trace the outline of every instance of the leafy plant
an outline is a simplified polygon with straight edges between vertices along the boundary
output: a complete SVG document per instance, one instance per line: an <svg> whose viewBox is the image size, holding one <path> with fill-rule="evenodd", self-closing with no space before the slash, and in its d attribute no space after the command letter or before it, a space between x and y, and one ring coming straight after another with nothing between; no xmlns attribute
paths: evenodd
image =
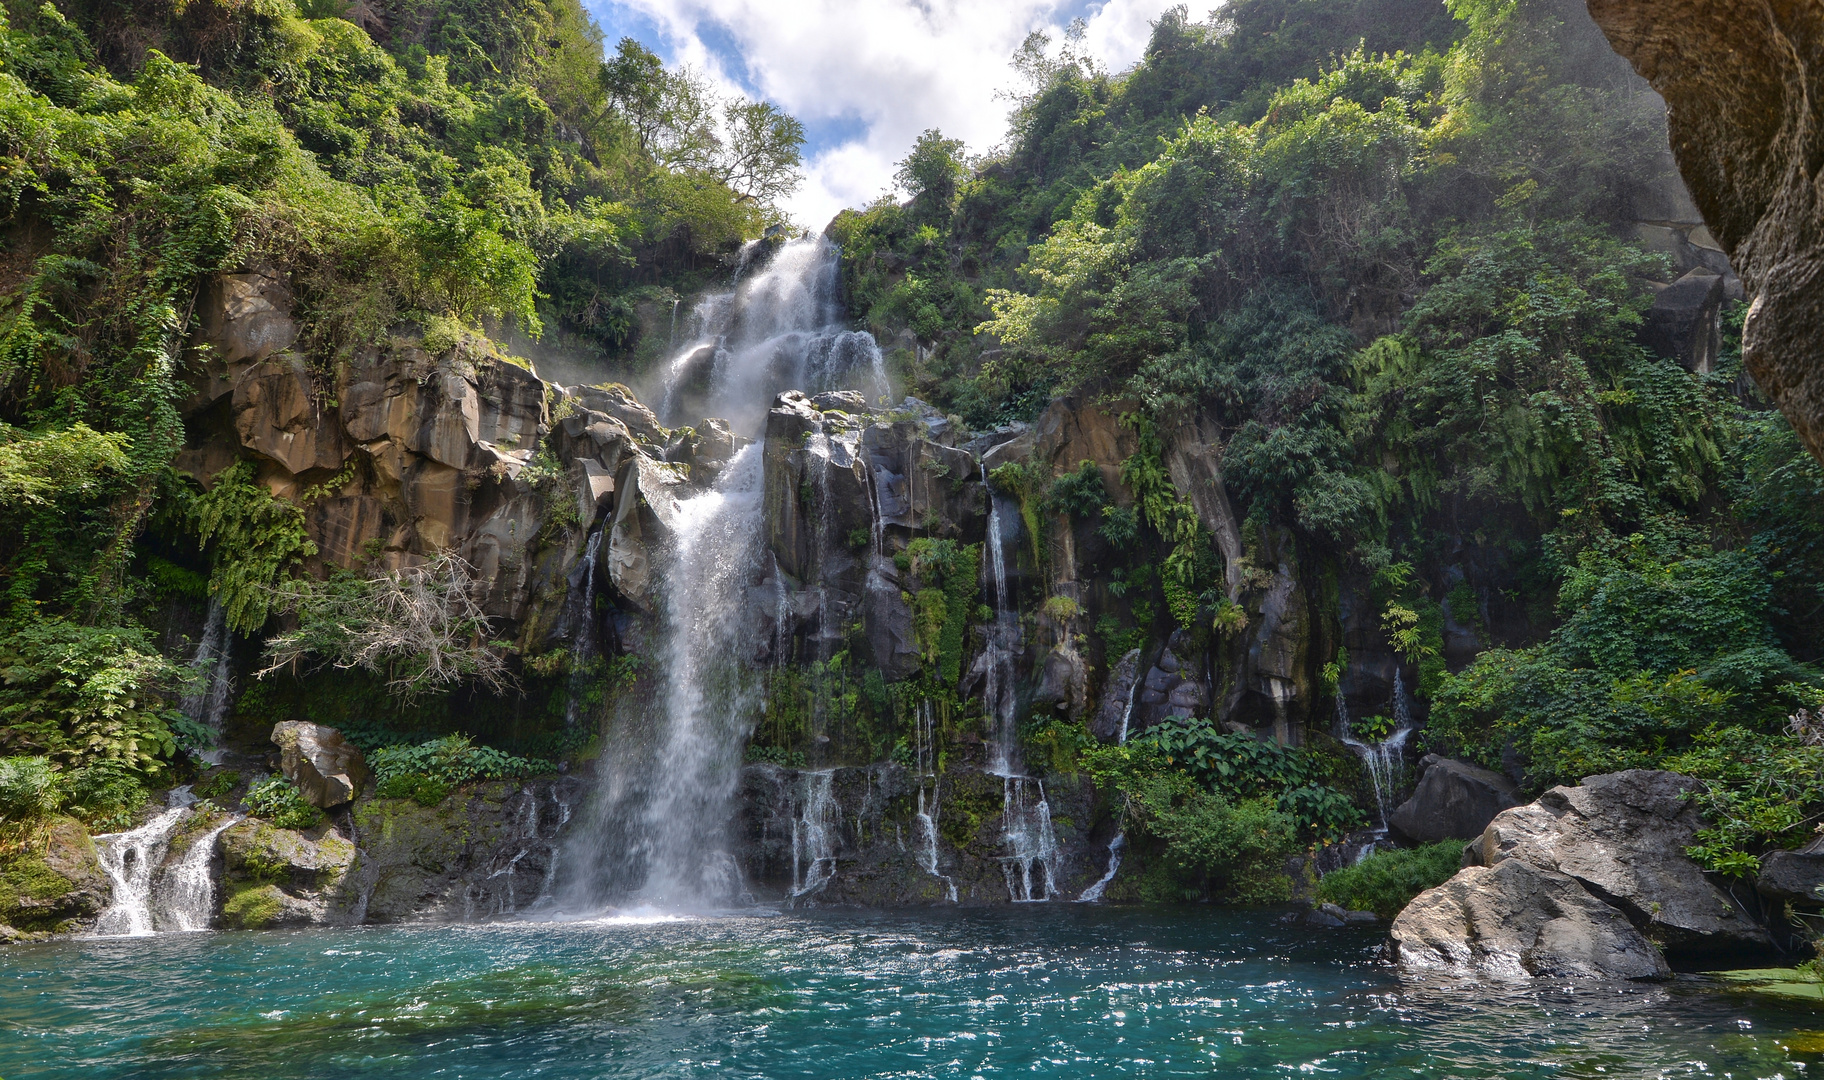
<svg viewBox="0 0 1824 1080"><path fill-rule="evenodd" d="M55 813L62 805L65 795L61 777L47 757L8 757L0 759L0 820L21 821Z"/></svg>
<svg viewBox="0 0 1824 1080"><path fill-rule="evenodd" d="M1316 893L1318 899L1337 904L1349 910L1371 911L1385 918L1393 918L1419 893L1442 884L1455 875L1460 868L1464 841L1446 840L1414 848L1375 851L1356 864L1330 872L1319 881Z"/></svg>
<svg viewBox="0 0 1824 1080"><path fill-rule="evenodd" d="M278 828L301 830L310 828L322 821L324 814L322 810L308 803L292 784L282 776L271 776L252 785L243 800L250 813L267 821Z"/></svg>

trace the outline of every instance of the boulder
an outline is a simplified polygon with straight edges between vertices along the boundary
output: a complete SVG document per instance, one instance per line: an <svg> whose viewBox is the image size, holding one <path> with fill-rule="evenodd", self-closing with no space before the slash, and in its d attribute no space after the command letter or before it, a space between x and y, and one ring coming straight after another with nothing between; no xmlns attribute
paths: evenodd
<svg viewBox="0 0 1824 1080"><path fill-rule="evenodd" d="M1562 977L1597 977L1631 979L1665 979L1672 973L1663 956L1619 911L1597 899L1573 878L1511 858L1493 867L1468 867L1441 886L1421 894L1396 917L1391 929L1391 953L1403 972L1493 976L1499 978Z"/></svg>
<svg viewBox="0 0 1824 1080"><path fill-rule="evenodd" d="M1789 903L1812 906L1824 904L1824 896L1817 891L1824 886L1824 845L1815 842L1800 851L1776 851L1762 858L1756 886L1761 895L1777 904Z"/></svg>
<svg viewBox="0 0 1824 1080"><path fill-rule="evenodd" d="M1641 340L1658 355L1676 361L1687 370L1697 374L1708 374L1714 366L1721 349L1719 316L1724 298L1723 277L1705 268L1694 268L1671 284L1657 287L1655 301L1646 314L1641 333Z"/></svg>
<svg viewBox="0 0 1824 1080"><path fill-rule="evenodd" d="M327 821L307 831L287 830L257 819L246 819L223 831L218 842L223 856L222 925L236 929L256 929L292 926L342 925L360 921L360 906L348 874L357 856L355 845Z"/></svg>
<svg viewBox="0 0 1824 1080"><path fill-rule="evenodd" d="M1430 753L1420 761L1421 775L1412 796L1388 815L1387 825L1415 843L1430 843L1447 839L1471 840L1480 836L1497 814L1518 804L1516 785L1499 773Z"/></svg>
<svg viewBox="0 0 1824 1080"><path fill-rule="evenodd" d="M270 739L281 748L281 771L311 805L326 809L350 802L358 795L371 775L361 751L345 741L337 729L304 721L285 721L274 726Z"/></svg>
<svg viewBox="0 0 1824 1080"><path fill-rule="evenodd" d="M27 830L14 849L0 853L0 935L10 928L31 933L65 931L89 924L107 906L112 889L88 831L73 818L58 816L48 819L41 828Z"/></svg>
<svg viewBox="0 0 1824 1080"><path fill-rule="evenodd" d="M624 385L611 383L598 386L576 386L568 388L568 392L588 409L618 420L642 443L656 449L662 449L668 444L670 434L659 422L656 416Z"/></svg>
<svg viewBox="0 0 1824 1080"><path fill-rule="evenodd" d="M1739 274L1752 303L1743 332L1743 365L1786 415L1814 456L1824 457L1824 338L1815 331L1824 316L1824 192L1816 182L1816 162L1824 157L1824 126L1816 122L1816 104L1824 95L1824 68L1815 60L1824 50L1824 13L1810 3L1738 4L1707 0L1588 0L1588 11L1613 45L1666 101L1671 150L1705 224Z"/></svg>
<svg viewBox="0 0 1824 1080"><path fill-rule="evenodd" d="M1573 877L1596 896L1619 909L1673 955L1689 956L1772 948L1771 937L1685 854L1704 822L1686 796L1699 782L1671 772L1631 770L1586 778L1580 785L1554 787L1530 805L1505 810L1496 817L1464 857L1491 867L1513 860Z"/></svg>

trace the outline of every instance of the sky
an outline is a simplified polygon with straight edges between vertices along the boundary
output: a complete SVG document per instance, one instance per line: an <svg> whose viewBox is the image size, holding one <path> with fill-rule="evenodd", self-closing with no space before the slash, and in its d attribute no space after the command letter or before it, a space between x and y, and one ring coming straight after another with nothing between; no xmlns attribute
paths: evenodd
<svg viewBox="0 0 1824 1080"><path fill-rule="evenodd" d="M996 96L1018 85L1009 59L1032 29L1047 29L1056 41L1073 17L1087 20L1086 50L1115 72L1138 61L1150 34L1150 23L1177 0L584 0L606 32L609 50L622 37L633 37L672 64L685 63L706 74L726 92L769 100L801 120L806 130L804 182L784 206L799 225L818 230L844 207L864 205L892 187L892 174L921 132L934 127L980 154L1002 142L1010 103Z"/></svg>

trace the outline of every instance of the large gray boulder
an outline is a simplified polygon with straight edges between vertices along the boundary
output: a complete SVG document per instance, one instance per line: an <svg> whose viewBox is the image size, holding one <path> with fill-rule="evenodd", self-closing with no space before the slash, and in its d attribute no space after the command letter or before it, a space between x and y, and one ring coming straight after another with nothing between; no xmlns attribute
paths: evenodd
<svg viewBox="0 0 1824 1080"><path fill-rule="evenodd" d="M1500 978L1585 977L1664 979L1672 973L1663 956L1619 911L1595 898L1573 878L1511 859L1492 867L1467 867L1443 885L1421 894L1396 917L1391 930L1393 956L1404 972L1489 976Z"/></svg>
<svg viewBox="0 0 1824 1080"><path fill-rule="evenodd" d="M1388 826L1415 843L1431 843L1448 839L1471 840L1479 836L1499 812L1519 805L1516 786L1501 774L1453 759L1429 753L1420 761L1421 774L1413 795L1388 815Z"/></svg>
<svg viewBox="0 0 1824 1080"><path fill-rule="evenodd" d="M1695 780L1665 771L1633 770L1587 777L1580 785L1554 787L1533 803L1501 812L1466 854L1465 859L1491 867L1515 860L1572 877L1597 897L1620 910L1671 954L1688 956L1772 948L1771 937L1685 854L1704 820L1685 796L1700 785Z"/></svg>
<svg viewBox="0 0 1824 1080"><path fill-rule="evenodd" d="M334 728L302 721L285 721L274 726L270 740L281 748L281 771L311 805L327 809L348 803L357 796L370 777L370 772L362 754Z"/></svg>

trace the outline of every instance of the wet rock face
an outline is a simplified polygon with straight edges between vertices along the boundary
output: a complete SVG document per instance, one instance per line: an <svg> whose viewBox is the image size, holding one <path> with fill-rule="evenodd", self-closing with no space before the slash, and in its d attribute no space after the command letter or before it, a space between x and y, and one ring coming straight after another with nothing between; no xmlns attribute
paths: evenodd
<svg viewBox="0 0 1824 1080"><path fill-rule="evenodd" d="M1035 781L1013 781L975 770L953 770L938 778L917 778L897 764L809 772L752 764L743 771L735 833L737 859L744 881L757 900L816 905L895 906L1002 904L1014 896L1041 898L1049 887L1052 900L1073 900L1101 874L1106 844L1089 843L1095 795L1087 782L1060 780L1045 785L1053 847L1042 860L1017 858L1006 834L1010 811L1017 825L1028 824L1037 790ZM1025 803L1014 785L1027 784Z"/></svg>
<svg viewBox="0 0 1824 1080"><path fill-rule="evenodd" d="M535 902L548 885L556 846L584 795L584 783L576 777L539 777L524 783L487 782L454 792L440 804L428 808L406 799L365 800L354 808L352 818L360 852L359 863L350 878L363 921L374 923L472 921L512 914Z"/></svg>
<svg viewBox="0 0 1824 1080"><path fill-rule="evenodd" d="M1614 47L1666 99L1672 152L1705 222L1739 274L1752 304L1743 335L1743 364L1785 413L1814 455L1824 458L1824 340L1815 331L1824 320L1824 193L1819 187L1816 164L1824 155L1824 133L1815 106L1824 94L1824 10L1814 4L1752 0L1740 4L1709 0L1588 0L1588 10Z"/></svg>
<svg viewBox="0 0 1824 1080"><path fill-rule="evenodd" d="M1544 977L1598 977L1636 979L1668 979L1672 973L1663 956L1620 912L1590 895L1574 878L1512 859L1493 867L1468 867L1441 886L1421 894L1396 917L1391 929L1391 952L1403 971L1414 974L1431 973L1519 978Z"/></svg>
<svg viewBox="0 0 1824 1080"><path fill-rule="evenodd" d="M1592 893L1617 908L1675 957L1771 949L1771 937L1684 853L1704 821L1684 795L1698 788L1698 782L1666 771L1632 770L1586 778L1579 786L1552 788L1531 805L1507 810L1495 818L1467 855L1489 866L1513 859L1573 877Z"/></svg>
<svg viewBox="0 0 1824 1080"><path fill-rule="evenodd" d="M326 809L346 804L356 798L372 776L363 755L334 728L301 721L285 721L274 726L270 739L281 748L281 770L310 805Z"/></svg>
<svg viewBox="0 0 1824 1080"><path fill-rule="evenodd" d="M1496 772L1430 753L1420 761L1421 775L1412 797L1388 815L1387 825L1414 843L1430 843L1447 839L1471 840L1480 836L1497 814L1518 804L1516 784Z"/></svg>

